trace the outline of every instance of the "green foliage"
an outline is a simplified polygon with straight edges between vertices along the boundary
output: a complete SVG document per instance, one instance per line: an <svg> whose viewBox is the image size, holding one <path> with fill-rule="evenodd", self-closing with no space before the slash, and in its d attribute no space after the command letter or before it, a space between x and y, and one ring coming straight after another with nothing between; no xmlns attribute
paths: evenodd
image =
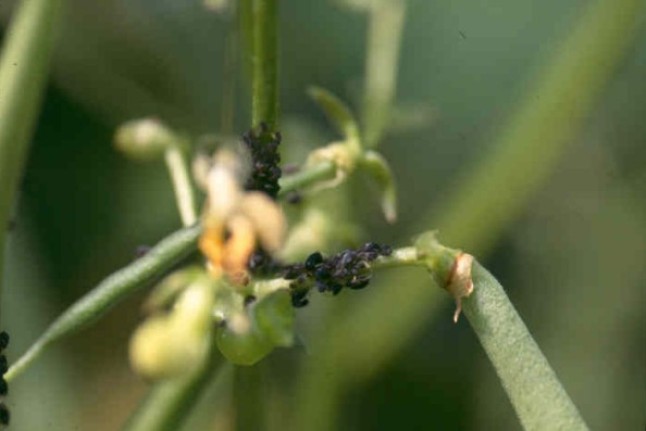
<svg viewBox="0 0 646 431"><path fill-rule="evenodd" d="M21 2L13 21L6 35L0 65L0 142L0 292L2 287L6 228L9 224L15 204L15 196L27 156L27 152L48 74L50 59L56 38L63 0L26 0Z"/></svg>
<svg viewBox="0 0 646 431"><path fill-rule="evenodd" d="M239 428L324 430L352 427L392 428L385 411L394 412L393 417L419 418L445 429L468 421L481 425L476 415L455 415L424 407L451 403L451 410L462 412L477 395L472 359L461 348L469 343L461 331L444 328L438 286L447 290L461 307L499 377L491 395L477 406L489 406L501 385L524 429L588 429L559 379L561 377L591 425L598 426L586 409L599 404L585 400L607 399L629 385L604 386L603 394L581 391L592 379L572 376L571 361L564 361L570 345L560 346L551 326L586 337L572 328L590 296L598 300L604 295L572 285L570 274L581 268L561 268L551 261L619 270L598 279L609 280L631 272L637 284L642 272L626 263L643 255L640 246L624 249L620 240L613 242L626 253L616 265L601 246L597 255L605 230L595 229L595 240L540 231L540 240L528 238L510 228L523 214L550 219L549 211L531 201L560 166L581 160L581 170L592 169L585 164L595 158L593 144L575 150L575 139L587 118L599 108L600 97L638 32L644 2L599 0L585 8L586 11L555 56L532 81L526 96L488 150L476 149L483 123L489 127L505 98L494 93L512 94L502 69L514 69L514 61L491 67L498 75L486 75L491 58L497 55L487 40L500 40L502 36L483 33L480 23L493 19L485 15L478 17L478 25L469 22L460 3L408 4L398 0L343 0L340 4L364 13L347 19L367 20L365 72L362 92L349 87L350 100L363 99L356 116L342 100L329 91L311 87L309 93L341 134L343 140L312 150L297 171L283 176L279 198L292 202L303 199L301 206L288 211L302 238L295 253L308 253L329 246L330 238L350 237L341 233L353 220L361 220L362 235L370 238L405 236L437 226L448 243L483 255L499 241L504 231L512 244L504 250L513 254L519 248L531 259L510 265L514 256L498 256L493 263L508 289L543 286L533 279L547 277L550 284L564 284L553 303L534 293L534 302L523 302L527 294L514 289L514 304L523 312L524 324L501 284L471 256L438 242L436 232L425 233L411 245L371 262L376 281L387 281L363 293L346 290L328 306L327 298L316 295L296 327L309 354L303 357L297 353L299 347L269 355L275 348L294 345L296 314L288 294L291 281L272 274L249 284L212 284L214 305L201 302L199 317L190 314L191 305L184 310L186 319L174 319L180 326L196 317L199 335L210 345L208 355L193 355L195 367L182 367L186 373L180 376L156 376L156 382L124 426L129 431L204 429L207 425L183 425L213 378L220 355L233 364L245 365L236 371L235 406L208 408L209 421L215 415L220 430L233 423ZM279 127L278 52L282 50L281 71L287 117L300 101L294 95L313 80L332 88L339 84L330 76L356 62L344 64L345 47L357 49L356 27L350 25L336 27L333 19L317 13L327 6L322 2L300 2L279 11L277 0L245 0L222 5L204 2L211 12L199 11L209 26L238 7L240 31L246 32L247 59L251 61L251 125L267 124L270 130L285 132L283 160L292 158L289 145L298 145L295 153L300 161L307 152L304 144L321 143L313 125L303 122L306 134L290 134L291 117ZM200 138L190 143L168 126L146 135L156 156L164 155L183 225L190 226L167 237L147 254L106 279L62 313L11 368L6 378L12 382L46 349L103 317L107 311L185 260L195 249L201 226L193 226L198 217L188 160ZM42 89L59 3L24 0L7 35L0 71L0 90L12 90L6 98L0 98L0 227L8 221ZM187 50L175 58L165 52L177 39L171 29L167 40L161 37L167 29L149 39L154 40L155 77L119 70L126 61L113 62L114 67L96 67L79 80L79 87L97 79L93 91L105 112L109 93L162 102L153 109L149 103L139 115L159 114L167 124L194 130L196 137L215 116L206 105L194 101L218 98L232 99L237 88L235 69L238 34L229 30L227 41L226 79L220 80L212 73L201 76ZM144 188L132 180L149 168L138 167L138 175L123 178L131 200L137 204L121 205L123 199L117 192L110 199L121 218L90 221L100 226L103 237L98 242L83 239L94 266L98 255L107 268L115 263L104 257L123 255L123 249L108 248L127 233L128 239L122 246L132 248L131 242L140 241L140 234L109 221L125 219L159 221L163 225L164 216L147 206L142 190L154 191L161 182L152 181ZM427 98L432 96L438 131L412 131L409 126L420 121L394 106L406 6L415 9L406 19L411 19L410 35L433 34L432 45L414 44L415 59L429 68L408 73L401 84L404 96L419 99L403 106L429 106ZM177 272L154 290L144 306L157 322L171 319L194 277L218 277L218 272L201 265ZM378 190L386 220L394 221L397 215L397 191L393 171L398 173L404 225L390 232L373 227L370 206L361 209L354 172L363 171ZM598 325L613 335L613 329L636 326L635 312L641 309L634 293L626 295L621 306L600 301L614 318L604 317ZM513 15L527 5L507 2L496 22L517 22L524 33L532 31L522 14ZM545 271L533 268L533 244L544 244L553 236L555 244L570 243L568 254L556 245L542 259ZM404 115L395 122L408 125L396 147L383 149L388 159L371 148L379 144L389 145L393 114ZM440 349L432 333L425 333L431 340L417 343L393 365L393 358L434 320L432 327L443 334ZM90 273L79 259L73 264L73 277L58 268L61 284L83 283ZM89 52L112 52L104 49L87 49L85 40L76 40L73 50L61 49L61 59L87 56ZM167 351L178 353L195 341L185 336L174 336L161 325L163 335L171 337ZM63 73L56 80L68 97L79 99L69 73ZM362 391L352 417L340 408L350 391ZM66 195L64 200L39 194L41 209L74 202ZM120 25L128 31L128 20L123 17L144 16L131 4L118 13ZM89 172L93 171L87 155L62 158L66 166L81 165ZM223 116L222 132L231 132L234 106L227 102ZM412 278L401 267L425 267L432 279ZM305 10L318 18L303 27L292 11ZM631 191L617 198L639 216L643 210L629 198ZM632 237L625 226L608 227L612 238ZM474 93L470 72L475 69L483 82L492 81ZM509 58L523 58L527 50L509 43ZM278 31L289 34L288 48L278 50ZM451 58L473 58L471 66L455 68ZM131 128L119 142L136 141L142 136ZM323 213L325 229L316 230L315 212ZM145 48L119 45L145 59ZM221 84L226 92L209 92L207 81ZM125 103L120 115L131 115L137 103ZM604 147L599 159L622 158ZM403 46L404 64L410 67L411 47ZM609 166L593 164L595 173L602 178ZM455 104L447 103L446 94L463 93ZM117 319L127 322L127 307L119 307ZM607 355L584 358L581 369ZM420 10L433 18L432 25L416 17ZM515 33L520 46L535 37ZM447 138L446 129L459 130L460 139ZM547 354L543 354L527 328L531 327ZM81 130L82 120L57 140L65 141L75 127ZM177 70L168 71L164 58L178 65ZM18 74L6 65L16 57ZM542 304L549 303L550 312L538 315ZM517 268L523 274L511 275L505 265ZM593 127L607 128L605 116ZM227 397L226 388L218 387L218 397ZM197 35L203 23L191 21ZM106 374L123 366L112 362ZM569 181L551 179L556 188ZM578 253L576 246L586 244L586 253ZM300 41L308 40L308 49L299 48ZM406 385L405 395L398 392L397 385ZM183 81L180 69L191 70ZM126 42L134 35L121 31ZM621 181L637 181L621 174ZM373 409L377 402L389 409ZM136 31L147 31L143 21ZM209 48L216 39L209 33ZM450 158L459 153L460 164ZM617 202L604 200L604 208ZM473 159L462 167L463 157ZM43 166L63 166L52 161ZM607 357L620 358L613 350Z"/></svg>

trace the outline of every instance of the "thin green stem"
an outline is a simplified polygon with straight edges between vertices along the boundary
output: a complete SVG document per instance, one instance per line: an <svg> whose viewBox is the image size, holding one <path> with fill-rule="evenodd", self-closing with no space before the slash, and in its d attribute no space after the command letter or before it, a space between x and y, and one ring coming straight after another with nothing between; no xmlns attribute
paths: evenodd
<svg viewBox="0 0 646 431"><path fill-rule="evenodd" d="M6 232L14 205L16 193L27 155L29 144L47 80L50 60L62 11L63 0L23 0L19 4L6 36L0 64L0 288L3 278L4 256Z"/></svg>
<svg viewBox="0 0 646 431"><path fill-rule="evenodd" d="M178 145L173 145L165 151L165 161L172 180L175 197L182 223L186 227L193 225L197 220L193 188L188 171L188 167L184 152Z"/></svg>
<svg viewBox="0 0 646 431"><path fill-rule="evenodd" d="M59 316L23 355L14 363L5 376L8 382L13 380L41 355L47 347L63 338L84 328L105 314L110 308L130 294L158 277L193 251L201 229L198 225L175 232L163 240L146 254L130 265L110 275L84 296L77 301Z"/></svg>
<svg viewBox="0 0 646 431"><path fill-rule="evenodd" d="M499 283L490 273L475 261L473 268L473 279L475 286L473 293L470 297L463 300L463 311L491 361L512 404L524 428L530 430L562 429L575 431L588 429L580 414L560 382Z"/></svg>
<svg viewBox="0 0 646 431"><path fill-rule="evenodd" d="M416 247L404 247L402 248L398 248L393 250L391 255L379 257L371 266L376 269L409 266L425 266L425 261L419 253Z"/></svg>
<svg viewBox="0 0 646 431"><path fill-rule="evenodd" d="M253 16L252 73L252 127L258 127L261 123L265 123L271 131L275 131L277 126L278 118L278 67L277 22L278 0L253 0Z"/></svg>
<svg viewBox="0 0 646 431"><path fill-rule="evenodd" d="M305 168L297 173L281 178L279 182L280 188L279 197L285 196L289 192L308 187L314 184L330 180L334 178L336 174L336 166L331 162L323 162L309 168Z"/></svg>
<svg viewBox="0 0 646 431"><path fill-rule="evenodd" d="M369 26L367 40L367 55L365 67L365 81L363 111L364 115L363 120L365 147L375 147L383 135L389 120L389 112L395 96L401 39L403 31L405 18L406 0L380 0L374 2L369 8Z"/></svg>
<svg viewBox="0 0 646 431"><path fill-rule="evenodd" d="M176 431L187 417L210 382L228 369L228 364L223 364L218 371L217 363L221 360L214 342L209 357L200 368L187 377L179 378L158 383L152 388L124 426L122 431Z"/></svg>

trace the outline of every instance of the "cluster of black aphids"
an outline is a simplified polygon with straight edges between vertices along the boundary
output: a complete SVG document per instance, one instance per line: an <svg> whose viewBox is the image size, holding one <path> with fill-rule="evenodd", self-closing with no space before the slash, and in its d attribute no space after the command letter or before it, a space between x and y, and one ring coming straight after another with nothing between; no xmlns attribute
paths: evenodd
<svg viewBox="0 0 646 431"><path fill-rule="evenodd" d="M260 191L265 193L276 200L279 189L278 181L281 176L282 172L279 166L280 160L280 156L278 153L278 147L281 141L281 136L279 132L270 132L266 124L262 122L257 130L251 130L243 135L245 145L249 151L251 157L252 167L250 175L245 185L245 189Z"/></svg>
<svg viewBox="0 0 646 431"><path fill-rule="evenodd" d="M370 263L380 256L387 256L391 254L393 249L389 246L370 242L357 249L348 249L326 258L319 252L312 253L303 264L297 264L286 266L282 275L286 279L295 281L291 284L292 304L296 307L302 307L308 304L307 294L313 285L320 292L330 291L335 296L345 287L352 289L361 289L367 286L372 276Z"/></svg>
<svg viewBox="0 0 646 431"><path fill-rule="evenodd" d="M0 334L0 373L3 377L0 377L0 396L5 397L8 393L8 387L7 383L4 378L4 374L8 371L8 364L6 356L3 353L9 343L9 335L4 330ZM0 401L0 426L5 426L9 424L10 418L10 414L8 409L4 402Z"/></svg>

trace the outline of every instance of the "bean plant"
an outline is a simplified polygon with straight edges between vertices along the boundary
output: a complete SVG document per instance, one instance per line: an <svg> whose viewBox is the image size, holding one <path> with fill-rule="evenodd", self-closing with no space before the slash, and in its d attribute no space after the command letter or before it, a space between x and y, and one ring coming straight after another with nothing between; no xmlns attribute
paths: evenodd
<svg viewBox="0 0 646 431"><path fill-rule="evenodd" d="M314 344L310 354L317 359L302 365L291 417L284 417L285 429L313 430L335 429L335 399L343 395L347 381L364 379L378 363L398 351L429 308L414 291L402 300L391 268L412 267L425 274L425 290L444 290L456 306L450 320L461 326L467 321L483 347L523 427L532 430L586 430L585 422L497 279L470 252L442 242L444 235L455 244L495 236L548 174L593 101L602 80L607 78L636 25L627 29L618 13L636 15L643 6L638 0L600 0L593 3L564 46L568 55L557 55L535 83L540 100L528 100L522 104L492 151L477 166L456 177L463 178L441 206L440 233L431 224L412 229L409 243L386 244L356 234L357 220L341 219L325 212L330 201L347 206L350 192L344 185L359 174L371 182L370 202L386 223L397 223L397 174L380 148L396 97L399 49L406 22L406 0L343 0L348 11L364 14L368 22L361 108L354 110L340 96L313 84L307 91L313 104L320 108L337 140L309 152L297 167L281 163L283 144L278 83L279 71L278 8L288 4L273 0L204 3L205 10L224 9L237 16L250 78L250 97L251 117L247 130L237 131L236 136L195 136L154 117L132 119L114 131L115 151L138 162L166 164L182 225L123 268L115 270L58 316L28 348L4 371L0 394L10 401L11 388L50 347L92 325L129 296L152 286L142 306L143 318L130 337L129 358L133 371L151 386L121 429L131 431L177 430L183 425L209 384L234 369L238 429L263 429L262 419L253 414L253 405L266 402L259 393L262 381L254 371L278 348L299 349L302 341L294 327L297 314L307 314L314 297L323 296L335 307L334 298L345 295L361 296L377 278L387 279L392 287L334 323L335 328ZM0 227L9 223L47 77L64 0L21 0L5 38L0 73ZM375 323L375 315L393 305L402 318ZM575 79L573 70L594 67L599 72L591 79ZM515 200L499 198L497 189L514 185ZM8 426L11 412L2 404L0 422ZM0 336L0 348L6 349L11 328ZM584 42L590 34L597 34L601 47ZM356 339L369 348L365 352L352 349ZM0 230L0 243L7 241L5 229ZM332 377L325 372L331 366L338 372ZM517 169L532 164L539 169Z"/></svg>

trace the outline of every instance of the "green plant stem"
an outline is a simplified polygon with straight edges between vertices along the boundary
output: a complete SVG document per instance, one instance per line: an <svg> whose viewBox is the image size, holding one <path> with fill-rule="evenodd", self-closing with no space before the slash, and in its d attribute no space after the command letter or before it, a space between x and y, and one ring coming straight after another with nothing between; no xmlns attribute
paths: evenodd
<svg viewBox="0 0 646 431"><path fill-rule="evenodd" d="M197 221L196 210L193 187L190 180L188 167L184 152L178 145L168 148L165 152L165 160L172 182L176 201L182 222L185 227L191 226Z"/></svg>
<svg viewBox="0 0 646 431"><path fill-rule="evenodd" d="M336 166L331 162L323 162L308 168L304 169L295 174L281 178L279 182L280 188L278 196L282 197L292 191L307 187L320 182L328 181L334 178L336 174Z"/></svg>
<svg viewBox="0 0 646 431"><path fill-rule="evenodd" d="M227 369L229 364L224 364L218 370L217 363L221 360L214 342L209 357L200 368L187 377L164 381L155 384L121 430L126 431L176 431L186 418L211 380Z"/></svg>
<svg viewBox="0 0 646 431"><path fill-rule="evenodd" d="M3 280L4 254L6 233L14 204L17 189L27 156L29 144L47 80L50 60L62 11L62 0L23 0L18 5L6 36L0 64L0 288Z"/></svg>
<svg viewBox="0 0 646 431"><path fill-rule="evenodd" d="M474 292L470 297L463 300L463 311L486 352L525 430L541 430L554 429L575 431L588 429L577 409L560 383L557 377L498 282L490 273L475 261L472 274L475 287Z"/></svg>
<svg viewBox="0 0 646 431"><path fill-rule="evenodd" d="M278 118L278 71L277 22L278 0L253 0L252 16L253 30L252 57L252 127L257 127L264 122L272 132L276 130Z"/></svg>
<svg viewBox="0 0 646 431"><path fill-rule="evenodd" d="M395 96L398 70L399 54L405 18L406 0L380 0L372 2L368 12L369 26L367 40L367 55L365 67L365 81L363 111L364 115L364 145L369 148L376 146L383 135L389 120L389 112Z"/></svg>
<svg viewBox="0 0 646 431"><path fill-rule="evenodd" d="M48 347L55 342L84 328L106 313L110 308L130 294L158 277L193 251L201 229L198 225L175 232L160 242L145 255L130 265L110 275L97 286L76 302L60 315L22 356L14 363L5 375L6 381L11 381L22 372Z"/></svg>

